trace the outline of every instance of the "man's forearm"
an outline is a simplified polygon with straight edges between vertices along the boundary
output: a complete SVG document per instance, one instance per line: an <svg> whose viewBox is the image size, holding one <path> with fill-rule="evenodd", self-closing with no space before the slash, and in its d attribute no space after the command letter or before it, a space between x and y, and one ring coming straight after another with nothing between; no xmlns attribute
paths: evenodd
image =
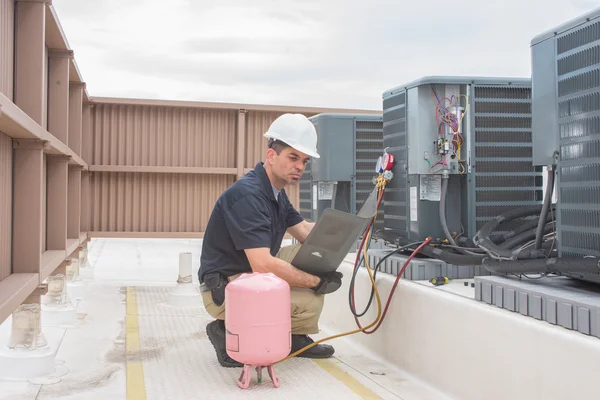
<svg viewBox="0 0 600 400"><path fill-rule="evenodd" d="M301 241L300 239L299 242L304 243L304 242L312 230L315 224L316 223L309 222L305 222L307 223L303 224L301 237Z"/></svg>
<svg viewBox="0 0 600 400"><path fill-rule="evenodd" d="M291 287L306 288L312 288L316 286L320 283L320 278L302 271L296 268L289 263L273 256L268 264L265 272L271 272L288 283Z"/></svg>

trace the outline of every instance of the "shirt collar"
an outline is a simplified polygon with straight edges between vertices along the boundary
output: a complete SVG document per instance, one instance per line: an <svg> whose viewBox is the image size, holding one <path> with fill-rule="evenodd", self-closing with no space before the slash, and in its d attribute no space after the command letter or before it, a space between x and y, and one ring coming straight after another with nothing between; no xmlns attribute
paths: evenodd
<svg viewBox="0 0 600 400"><path fill-rule="evenodd" d="M274 201L279 201L275 195L275 187L271 183L265 170L262 162L258 162L254 169L256 174L259 178L263 187L267 194L270 199Z"/></svg>

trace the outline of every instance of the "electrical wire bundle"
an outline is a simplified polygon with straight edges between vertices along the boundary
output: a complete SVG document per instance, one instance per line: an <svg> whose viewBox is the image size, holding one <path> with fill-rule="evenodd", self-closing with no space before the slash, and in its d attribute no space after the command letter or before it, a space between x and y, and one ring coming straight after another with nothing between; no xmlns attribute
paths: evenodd
<svg viewBox="0 0 600 400"><path fill-rule="evenodd" d="M440 99L432 85L432 93L435 98L436 104L435 116L438 127L439 140L438 141L438 149L443 148L447 143L446 130L452 133L452 145L451 158L458 160L461 169L460 173L465 174L465 169L463 164L464 160L461 160L461 148L464 143L464 139L460 131L463 119L468 109L467 97L463 94L456 96L447 97ZM437 173L449 168L446 158L444 153L432 166L430 162L430 172ZM465 97L465 109L462 114L460 102L461 97ZM439 165L437 169L433 168Z"/></svg>

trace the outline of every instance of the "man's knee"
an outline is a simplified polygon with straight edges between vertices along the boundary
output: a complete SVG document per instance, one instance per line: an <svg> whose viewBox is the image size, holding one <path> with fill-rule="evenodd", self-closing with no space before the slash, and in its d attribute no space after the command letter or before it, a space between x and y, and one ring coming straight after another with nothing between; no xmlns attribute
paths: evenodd
<svg viewBox="0 0 600 400"><path fill-rule="evenodd" d="M291 262L299 251L302 245L303 244L294 244L296 245L291 245L282 247L277 254L276 257L280 259L289 263L291 263Z"/></svg>
<svg viewBox="0 0 600 400"><path fill-rule="evenodd" d="M315 292L309 289L291 289L292 315L296 315L306 313L318 316L322 311L324 303L324 295L315 293Z"/></svg>
<svg viewBox="0 0 600 400"><path fill-rule="evenodd" d="M214 302L210 291L202 293L202 295L204 306L209 315L216 319L225 320L225 304L220 305L222 306L217 306Z"/></svg>

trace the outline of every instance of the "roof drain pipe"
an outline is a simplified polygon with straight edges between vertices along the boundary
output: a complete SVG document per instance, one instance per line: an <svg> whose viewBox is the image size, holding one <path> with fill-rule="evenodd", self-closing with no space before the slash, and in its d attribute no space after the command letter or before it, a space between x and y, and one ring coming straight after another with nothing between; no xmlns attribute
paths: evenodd
<svg viewBox="0 0 600 400"><path fill-rule="evenodd" d="M546 219L552 202L552 197L554 189L555 171L553 166L549 166L547 173L547 184L544 202L537 227L535 239L535 245L534 249L538 250L542 248L542 241L544 233L544 228L546 223Z"/></svg>

